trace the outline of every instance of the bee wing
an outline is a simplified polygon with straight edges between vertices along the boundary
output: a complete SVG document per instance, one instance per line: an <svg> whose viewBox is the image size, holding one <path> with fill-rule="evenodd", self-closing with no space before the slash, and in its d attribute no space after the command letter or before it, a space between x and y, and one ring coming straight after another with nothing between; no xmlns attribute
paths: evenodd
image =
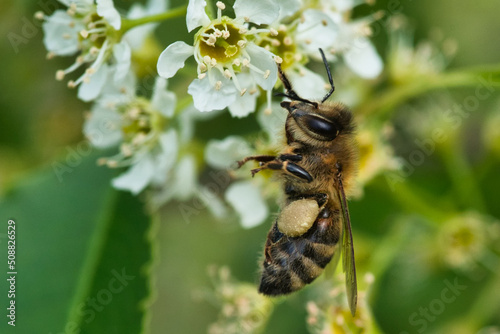
<svg viewBox="0 0 500 334"><path fill-rule="evenodd" d="M332 278L335 272L337 267L340 260L341 249L340 248L339 244L338 244L334 247L334 251L332 259L325 269L325 277L330 278Z"/></svg>
<svg viewBox="0 0 500 334"><path fill-rule="evenodd" d="M346 274L346 287L348 302L352 316L355 315L357 303L357 285L355 263L352 235L349 212L346 197L344 191L341 174L338 180L339 186L338 193L342 211L343 221L343 242L342 246L343 264L343 270Z"/></svg>

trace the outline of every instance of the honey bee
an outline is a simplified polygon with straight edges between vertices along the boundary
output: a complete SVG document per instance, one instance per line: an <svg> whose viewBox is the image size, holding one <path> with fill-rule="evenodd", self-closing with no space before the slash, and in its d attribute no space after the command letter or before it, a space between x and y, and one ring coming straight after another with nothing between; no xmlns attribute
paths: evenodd
<svg viewBox="0 0 500 334"><path fill-rule="evenodd" d="M346 275L346 288L349 307L353 316L356 310L357 298L357 287L353 243L346 193L348 194L357 166L357 151L354 139L354 127L353 116L347 107L339 103L327 101L335 89L329 66L322 50L320 50L331 88L321 101L312 101L302 98L294 91L290 82L278 64L279 77L283 84L286 92L278 94L292 100L281 102L281 106L288 111L285 127L286 145L278 156L266 155L249 156L238 162L239 167L249 161L259 161L259 167L252 170L252 176L261 170L268 169L276 171L281 178L285 197L281 211L268 234L264 249L264 257L259 289L260 293L271 296L285 295L298 290L315 280L335 256L334 266L340 258L339 242L342 237L343 269Z"/></svg>

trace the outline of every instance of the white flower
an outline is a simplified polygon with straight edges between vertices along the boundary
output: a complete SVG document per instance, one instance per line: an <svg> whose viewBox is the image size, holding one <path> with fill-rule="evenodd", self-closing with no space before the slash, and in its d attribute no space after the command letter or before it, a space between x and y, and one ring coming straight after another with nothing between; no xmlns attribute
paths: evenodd
<svg viewBox="0 0 500 334"><path fill-rule="evenodd" d="M241 225L245 228L251 228L260 224L268 217L268 208L262 197L259 187L250 181L239 181L230 185L225 194L225 199L236 211L240 217Z"/></svg>
<svg viewBox="0 0 500 334"><path fill-rule="evenodd" d="M137 3L133 3L127 15L127 18L132 19L137 19L143 17L152 15L164 12L167 8L167 0L149 0L145 6L141 4ZM147 36L152 33L159 23L148 23L133 28L129 30L124 34L123 38L130 46L132 50L136 50L140 49L146 39L146 35Z"/></svg>
<svg viewBox="0 0 500 334"><path fill-rule="evenodd" d="M174 94L166 89L167 82L159 77L156 82L151 100L135 95L135 78L131 72L119 83L115 82L113 73L109 71L103 95L94 104L91 113L84 126L84 132L94 146L101 148L119 146L119 153L112 157L100 159L100 163L106 163L109 167L130 167L127 171L113 180L113 186L119 189L128 190L135 194L140 193L147 185L161 186L165 184L177 158L179 148L177 131L172 127L167 126L174 113L176 98Z"/></svg>
<svg viewBox="0 0 500 334"><path fill-rule="evenodd" d="M373 78L379 75L382 69L382 62L375 49L367 37L371 32L369 25L373 20L375 16L355 21L350 21L350 10L361 1L324 1L313 6L300 8L300 4L296 1L288 0L280 3L280 19L272 24L275 34L261 34L257 43L283 59L282 67L294 83L299 82L307 92L300 95L309 98L316 98L325 94L324 79L315 73L306 69L305 65L310 57L321 61L321 56L317 49L322 48L326 53L327 60L332 61L342 57L346 65L359 76L366 78ZM283 18L297 11L301 13L301 18L294 21L287 20L282 21Z"/></svg>
<svg viewBox="0 0 500 334"><path fill-rule="evenodd" d="M66 69L57 71L56 80L62 80L68 74L84 66L88 66L78 79L69 81L68 86L72 88L79 85L78 97L84 101L90 101L96 98L99 94L107 77L107 73L111 68L117 72L116 77L117 81L121 80L126 74L130 65L130 47L125 42L120 42L118 32L121 27L121 19L111 0L96 0L96 4L91 0L59 0L69 8L66 10L57 10L50 16L46 17L43 25L45 45L51 56L55 55L66 56L80 52L73 64ZM118 66L108 67L109 63L117 64Z"/></svg>
<svg viewBox="0 0 500 334"><path fill-rule="evenodd" d="M44 44L49 52L49 56L68 56L78 54L74 63L67 68L56 72L56 80L62 80L69 74L83 68L83 73L75 80L70 80L67 85L71 88L79 86L78 97L84 101L91 101L98 97L111 70L116 74L114 78L117 83L124 78L131 65L131 45L135 48L141 45L146 34L151 32L155 25L151 24L138 27L127 32L122 40L122 19L114 6L112 0L62 0L58 0L67 6L68 10L57 10L50 16L44 16L40 13L36 15L43 16ZM137 18L146 15L150 15L164 10L166 2L159 0L150 0L148 7L142 10L138 5L132 7L128 17Z"/></svg>
<svg viewBox="0 0 500 334"><path fill-rule="evenodd" d="M193 46L179 41L168 46L159 57L157 68L161 77L168 78L174 76L179 69L183 67L186 59L193 55L198 65L197 70L198 78L194 79L187 91L192 95L195 107L201 111L208 111L222 109L229 107L230 111L234 116L241 117L245 116L255 108L255 100L258 95L257 90L257 85L267 91L271 91L277 79L277 68L272 53L256 45L252 41L256 35L266 29L249 29L248 22L252 22L256 24L267 24L273 22L279 16L279 5L274 1L258 0L250 2L245 0L236 0L234 7L236 18L234 19L222 15L222 10L226 8L221 2L217 3L218 10L216 18L211 20L205 13L206 1L190 0L188 7L186 21L189 32L201 26L196 34Z"/></svg>
<svg viewBox="0 0 500 334"><path fill-rule="evenodd" d="M383 63L376 50L368 38L372 33L372 31L369 25L377 18L378 14L352 21L350 19L350 14L353 8L362 3L364 1L343 0L323 1L323 12L328 15L331 19L338 27L338 32L329 47L331 55L341 55L348 67L360 77L369 79L377 77L381 72L383 68Z"/></svg>
<svg viewBox="0 0 500 334"><path fill-rule="evenodd" d="M249 145L242 137L236 136L230 136L222 140L210 140L205 149L205 160L212 167L220 169L227 169L234 165L236 161L240 160L249 155L251 151Z"/></svg>

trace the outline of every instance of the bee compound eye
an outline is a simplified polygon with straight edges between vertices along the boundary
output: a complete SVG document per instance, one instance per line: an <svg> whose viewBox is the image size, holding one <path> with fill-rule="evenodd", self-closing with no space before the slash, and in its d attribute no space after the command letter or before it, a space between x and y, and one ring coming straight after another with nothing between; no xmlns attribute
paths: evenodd
<svg viewBox="0 0 500 334"><path fill-rule="evenodd" d="M322 140L332 140L336 138L339 132L338 126L332 122L323 118L313 115L306 115L301 117L301 121L309 131L324 139Z"/></svg>

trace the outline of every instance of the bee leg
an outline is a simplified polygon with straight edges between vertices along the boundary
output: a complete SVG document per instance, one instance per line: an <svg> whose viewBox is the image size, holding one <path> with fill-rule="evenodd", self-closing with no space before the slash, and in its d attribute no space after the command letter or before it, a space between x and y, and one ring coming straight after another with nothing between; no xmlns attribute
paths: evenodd
<svg viewBox="0 0 500 334"><path fill-rule="evenodd" d="M283 162L275 161L271 161L273 162L266 163L259 168L253 169L251 171L253 176L260 171L266 169L278 170L282 170L307 181L310 182L313 180L312 176L304 169L296 164L292 162L287 161Z"/></svg>
<svg viewBox="0 0 500 334"><path fill-rule="evenodd" d="M268 162L272 161L276 159L276 157L271 155L258 155L256 156L250 156L243 159L239 161L237 161L238 166L236 167L238 168L242 167L245 163L252 160L260 162Z"/></svg>
<svg viewBox="0 0 500 334"><path fill-rule="evenodd" d="M303 199L308 199L310 198L316 200L320 208L324 207L327 202L329 198L328 194L324 193L316 193L314 194L296 194L288 197L289 200L292 201Z"/></svg>
<svg viewBox="0 0 500 334"><path fill-rule="evenodd" d="M289 161L298 162L302 161L302 155L298 154L282 154L277 158L282 161Z"/></svg>

